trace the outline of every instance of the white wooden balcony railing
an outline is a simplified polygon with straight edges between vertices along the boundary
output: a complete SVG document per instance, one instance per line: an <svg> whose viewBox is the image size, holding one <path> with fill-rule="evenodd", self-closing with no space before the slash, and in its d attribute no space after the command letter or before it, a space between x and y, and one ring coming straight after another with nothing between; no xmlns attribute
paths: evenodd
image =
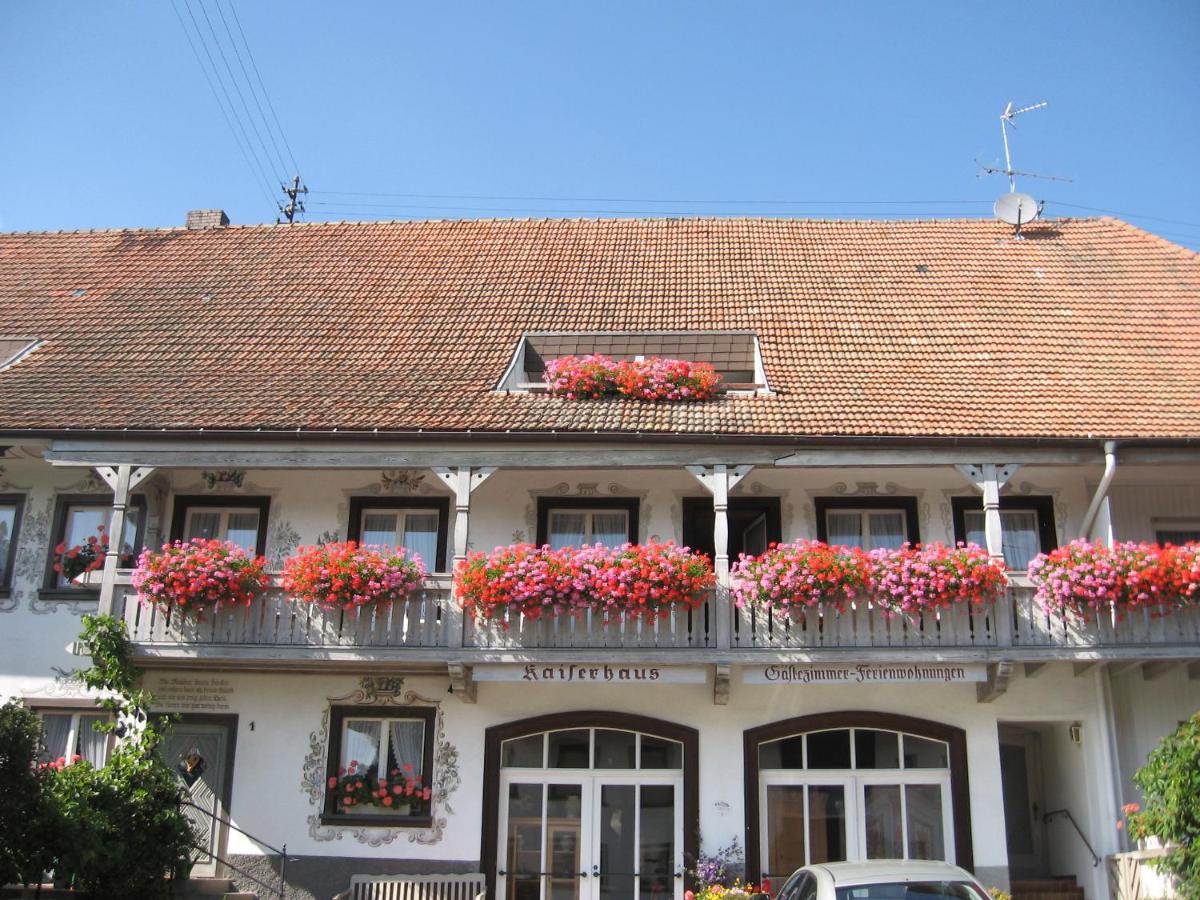
<svg viewBox="0 0 1200 900"><path fill-rule="evenodd" d="M141 648L208 649L203 655L220 657L222 648L239 648L240 658L253 657L255 648L287 649L301 659L309 649L316 660L321 648L374 651L448 650L467 656L532 650L699 651L731 654L863 650L982 652L1028 659L1052 659L1076 651L1118 651L1200 648L1200 608L1180 609L1164 616L1140 610L1119 620L1110 615L1077 616L1046 612L1034 599L1028 580L1016 576L998 602L908 615L890 614L865 601L841 610L810 608L785 613L733 608L725 591L712 592L695 610L680 609L654 621L595 612L532 619L514 614L503 620L465 622L453 610L449 577L433 577L406 602L346 611L326 611L287 597L275 577L272 588L255 604L207 613L201 618L173 616L139 602L126 573L119 574L114 613L123 617L133 642ZM721 646L719 617L729 616L729 644Z"/></svg>

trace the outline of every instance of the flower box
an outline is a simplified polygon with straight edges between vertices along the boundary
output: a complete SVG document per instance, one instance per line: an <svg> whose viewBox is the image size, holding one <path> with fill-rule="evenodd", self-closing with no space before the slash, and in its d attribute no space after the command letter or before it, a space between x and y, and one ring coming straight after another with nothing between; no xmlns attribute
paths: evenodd
<svg viewBox="0 0 1200 900"><path fill-rule="evenodd" d="M54 550L56 558L52 569L73 586L94 586L85 582L84 576L102 569L109 550L109 539L104 525L99 525L96 535L91 535L81 544L68 547L65 543L59 543ZM126 543L123 547L118 563L118 568L128 568L134 565L136 558L130 546Z"/></svg>
<svg viewBox="0 0 1200 900"><path fill-rule="evenodd" d="M364 545L352 541L300 548L299 555L286 560L282 578L282 588L296 599L326 608L350 610L362 606L403 601L422 586L426 572L419 557L408 558L404 549Z"/></svg>
<svg viewBox="0 0 1200 900"><path fill-rule="evenodd" d="M574 400L618 396L649 401L705 401L713 399L720 384L720 377L711 365L683 360L653 357L641 360L615 361L600 354L582 357L566 356L548 362L544 378L550 393Z"/></svg>
<svg viewBox="0 0 1200 900"><path fill-rule="evenodd" d="M992 603L1006 584L1002 565L991 560L985 551L974 545L947 546L936 543L868 551L804 540L789 544L775 545L758 557L741 556L731 571L732 592L736 604L793 613L812 606L844 610L851 601L864 600L889 613L912 613L951 607L961 603Z"/></svg>
<svg viewBox="0 0 1200 900"><path fill-rule="evenodd" d="M640 545L627 544L611 549L599 545L555 550L525 543L497 548L489 554L473 553L455 570L455 593L465 612L473 618L502 619L510 612L533 618L593 610L609 615L624 615L652 620L678 606L694 608L702 604L703 592L716 583L709 559L672 543L649 543Z"/></svg>
<svg viewBox="0 0 1200 900"><path fill-rule="evenodd" d="M1131 611L1144 608L1161 615L1176 608L1196 605L1200 600L1200 543L1181 546L1126 542L1111 547L1078 539L1068 545L1036 557L1029 566L1028 574L1036 588L1035 598L1048 610L1083 616L1090 612L1116 612L1119 618Z"/></svg>
<svg viewBox="0 0 1200 900"><path fill-rule="evenodd" d="M159 551L145 550L138 559L132 582L142 604L156 606L164 610L199 616L206 608L218 609L238 605L249 606L268 585L264 558L251 556L241 547L233 543L197 538L189 542L179 541L164 545Z"/></svg>

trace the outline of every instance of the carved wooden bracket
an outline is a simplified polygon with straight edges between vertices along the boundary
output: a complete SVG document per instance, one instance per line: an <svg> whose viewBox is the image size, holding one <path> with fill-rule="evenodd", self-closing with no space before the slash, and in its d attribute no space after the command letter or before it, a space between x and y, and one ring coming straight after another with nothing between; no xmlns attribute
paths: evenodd
<svg viewBox="0 0 1200 900"><path fill-rule="evenodd" d="M988 666L987 680L983 683L977 685L977 700L981 703L990 703L1005 693L1014 670L1014 663L1010 661L1002 661Z"/></svg>
<svg viewBox="0 0 1200 900"><path fill-rule="evenodd" d="M450 662L448 666L448 672L451 682L452 691L455 696L464 703L471 704L476 703L477 695L477 686L473 679L473 672L470 666L462 663Z"/></svg>
<svg viewBox="0 0 1200 900"><path fill-rule="evenodd" d="M728 705L730 696L731 676L732 667L728 664L717 664L714 669L714 705Z"/></svg>

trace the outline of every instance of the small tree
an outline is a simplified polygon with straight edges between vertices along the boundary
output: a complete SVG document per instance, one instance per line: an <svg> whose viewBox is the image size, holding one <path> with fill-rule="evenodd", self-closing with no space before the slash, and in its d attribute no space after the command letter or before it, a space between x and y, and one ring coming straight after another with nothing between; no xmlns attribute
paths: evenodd
<svg viewBox="0 0 1200 900"><path fill-rule="evenodd" d="M42 747L42 728L38 716L18 702L10 701L0 706L0 884L37 881L51 863L49 847L49 817L43 796L44 772L36 767Z"/></svg>
<svg viewBox="0 0 1200 900"><path fill-rule="evenodd" d="M194 838L180 804L183 798L177 778L156 752L169 720L147 714L153 698L138 687L141 672L133 665L123 624L110 617L85 617L81 638L92 658L92 666L78 674L86 685L102 693L98 704L115 714L115 721L97 727L123 735L106 766L97 769L84 761L48 770L47 794L54 817L53 853L55 874L85 889L97 900L129 896L148 897L166 896L168 887L165 877L187 869Z"/></svg>
<svg viewBox="0 0 1200 900"><path fill-rule="evenodd" d="M1156 863L1178 879L1179 896L1188 900L1200 900L1200 711L1161 741L1149 756L1146 764L1134 776L1134 782L1144 794L1145 808L1129 817L1130 833L1136 838L1155 836L1175 846Z"/></svg>

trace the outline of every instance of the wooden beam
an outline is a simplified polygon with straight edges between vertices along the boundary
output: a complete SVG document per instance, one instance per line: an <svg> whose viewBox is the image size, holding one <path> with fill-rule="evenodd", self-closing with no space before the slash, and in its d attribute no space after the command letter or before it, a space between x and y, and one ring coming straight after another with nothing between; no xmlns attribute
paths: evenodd
<svg viewBox="0 0 1200 900"><path fill-rule="evenodd" d="M1048 664L1044 662L1026 662L1024 665L1024 674L1027 679L1034 678L1044 672Z"/></svg>
<svg viewBox="0 0 1200 900"><path fill-rule="evenodd" d="M1139 669L1143 666L1143 661L1138 659L1123 660L1108 662L1106 665L1111 675L1115 677L1125 674L1127 672Z"/></svg>
<svg viewBox="0 0 1200 900"><path fill-rule="evenodd" d="M976 685L977 691L977 702L982 703L989 703L1006 693L1014 668L1014 663L1009 661L1001 661L988 666L987 680Z"/></svg>
<svg viewBox="0 0 1200 900"><path fill-rule="evenodd" d="M1192 661L1187 664L1187 672L1189 680L1200 681L1200 660Z"/></svg>
<svg viewBox="0 0 1200 900"><path fill-rule="evenodd" d="M725 664L719 664L714 667L714 705L728 705L730 693L731 677L732 666Z"/></svg>
<svg viewBox="0 0 1200 900"><path fill-rule="evenodd" d="M1089 672L1093 669L1102 664L1103 661L1098 659L1088 659L1090 660L1077 661L1073 663L1073 672L1076 677L1081 677Z"/></svg>
<svg viewBox="0 0 1200 900"><path fill-rule="evenodd" d="M1143 664L1141 668L1143 680L1148 681L1157 680L1181 664L1180 661L1168 660L1150 661Z"/></svg>
<svg viewBox="0 0 1200 900"><path fill-rule="evenodd" d="M452 694L466 704L475 704L477 699L477 687L474 681L471 667L462 663L450 662L447 666L451 682Z"/></svg>

